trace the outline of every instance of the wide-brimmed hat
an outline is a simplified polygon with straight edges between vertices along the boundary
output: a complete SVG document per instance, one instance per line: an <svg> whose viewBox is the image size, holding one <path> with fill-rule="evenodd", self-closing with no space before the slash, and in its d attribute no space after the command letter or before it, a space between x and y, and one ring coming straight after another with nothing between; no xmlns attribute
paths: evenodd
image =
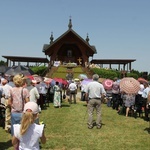
<svg viewBox="0 0 150 150"><path fill-rule="evenodd" d="M35 84L38 82L36 80L32 80L32 83Z"/></svg>
<svg viewBox="0 0 150 150"><path fill-rule="evenodd" d="M27 102L24 107L24 112L23 110L24 114L26 112L33 112L31 113L35 114L39 113L39 108L37 104L38 103L32 102Z"/></svg>

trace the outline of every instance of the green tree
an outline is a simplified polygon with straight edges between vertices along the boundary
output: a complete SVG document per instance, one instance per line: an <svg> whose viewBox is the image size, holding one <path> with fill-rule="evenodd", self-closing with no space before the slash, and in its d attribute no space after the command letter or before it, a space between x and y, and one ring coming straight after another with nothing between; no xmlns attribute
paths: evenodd
<svg viewBox="0 0 150 150"><path fill-rule="evenodd" d="M5 66L8 64L4 61L2 59L0 62L0 66L4 65Z"/></svg>

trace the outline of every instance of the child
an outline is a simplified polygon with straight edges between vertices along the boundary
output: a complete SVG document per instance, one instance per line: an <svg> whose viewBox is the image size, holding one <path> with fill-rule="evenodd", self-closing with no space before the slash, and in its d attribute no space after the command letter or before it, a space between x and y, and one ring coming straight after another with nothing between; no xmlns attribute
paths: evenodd
<svg viewBox="0 0 150 150"><path fill-rule="evenodd" d="M33 102L27 102L24 107L23 115L22 117L21 124L15 124L13 125L14 129L14 134L12 138L12 143L15 149L18 150L28 149L29 150L39 150L39 139L41 139L41 143L45 144L46 142L46 138L44 132L44 125L39 125L35 123L34 123L38 116L39 110L37 103Z"/></svg>

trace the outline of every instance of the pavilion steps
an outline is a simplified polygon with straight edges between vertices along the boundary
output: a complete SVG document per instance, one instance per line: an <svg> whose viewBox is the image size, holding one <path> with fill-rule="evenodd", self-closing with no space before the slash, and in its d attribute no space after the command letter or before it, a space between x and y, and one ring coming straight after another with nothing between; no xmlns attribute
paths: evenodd
<svg viewBox="0 0 150 150"><path fill-rule="evenodd" d="M63 68L65 67L61 65L58 67L52 66L51 68L46 75L47 77L52 78L56 77L61 78L66 78L66 76L68 72L66 68ZM78 69L73 69L72 74L73 72L74 78L77 78L79 74L85 74L89 77L87 78L91 78L93 74L93 72L89 69L81 66L77 66Z"/></svg>

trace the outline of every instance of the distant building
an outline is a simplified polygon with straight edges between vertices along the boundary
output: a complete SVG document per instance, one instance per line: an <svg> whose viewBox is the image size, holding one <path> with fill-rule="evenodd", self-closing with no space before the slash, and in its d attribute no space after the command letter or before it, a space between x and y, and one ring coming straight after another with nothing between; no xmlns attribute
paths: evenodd
<svg viewBox="0 0 150 150"><path fill-rule="evenodd" d="M78 65L83 65L86 63L84 62L89 62L89 57L93 57L93 55L97 53L96 50L95 46L90 45L89 43L89 39L88 34L85 40L75 32L72 28L72 22L70 18L68 26L68 30L58 38L55 40L54 41L53 32L51 35L49 44L44 44L43 48L43 52L50 57L50 63L52 63L55 61L60 61L63 63L75 63Z"/></svg>
<svg viewBox="0 0 150 150"><path fill-rule="evenodd" d="M75 32L72 28L72 21L73 20L69 19L68 30L55 40L54 41L53 33L51 33L50 42L49 44L44 44L43 49L43 53L44 51L45 55L49 56L50 60L50 65L53 65L55 61L59 61L62 63L75 63L78 65L87 66L92 63L96 64L102 68L103 68L104 63L106 65L107 63L108 67L106 68L112 69L112 65L116 65L117 63L118 67L117 70L125 70L130 71L132 70L131 63L135 61L135 59L93 59L94 54L97 54L97 50L96 50L95 46L89 44L89 39L88 34L85 40ZM90 56L92 58L90 62L89 60Z"/></svg>

